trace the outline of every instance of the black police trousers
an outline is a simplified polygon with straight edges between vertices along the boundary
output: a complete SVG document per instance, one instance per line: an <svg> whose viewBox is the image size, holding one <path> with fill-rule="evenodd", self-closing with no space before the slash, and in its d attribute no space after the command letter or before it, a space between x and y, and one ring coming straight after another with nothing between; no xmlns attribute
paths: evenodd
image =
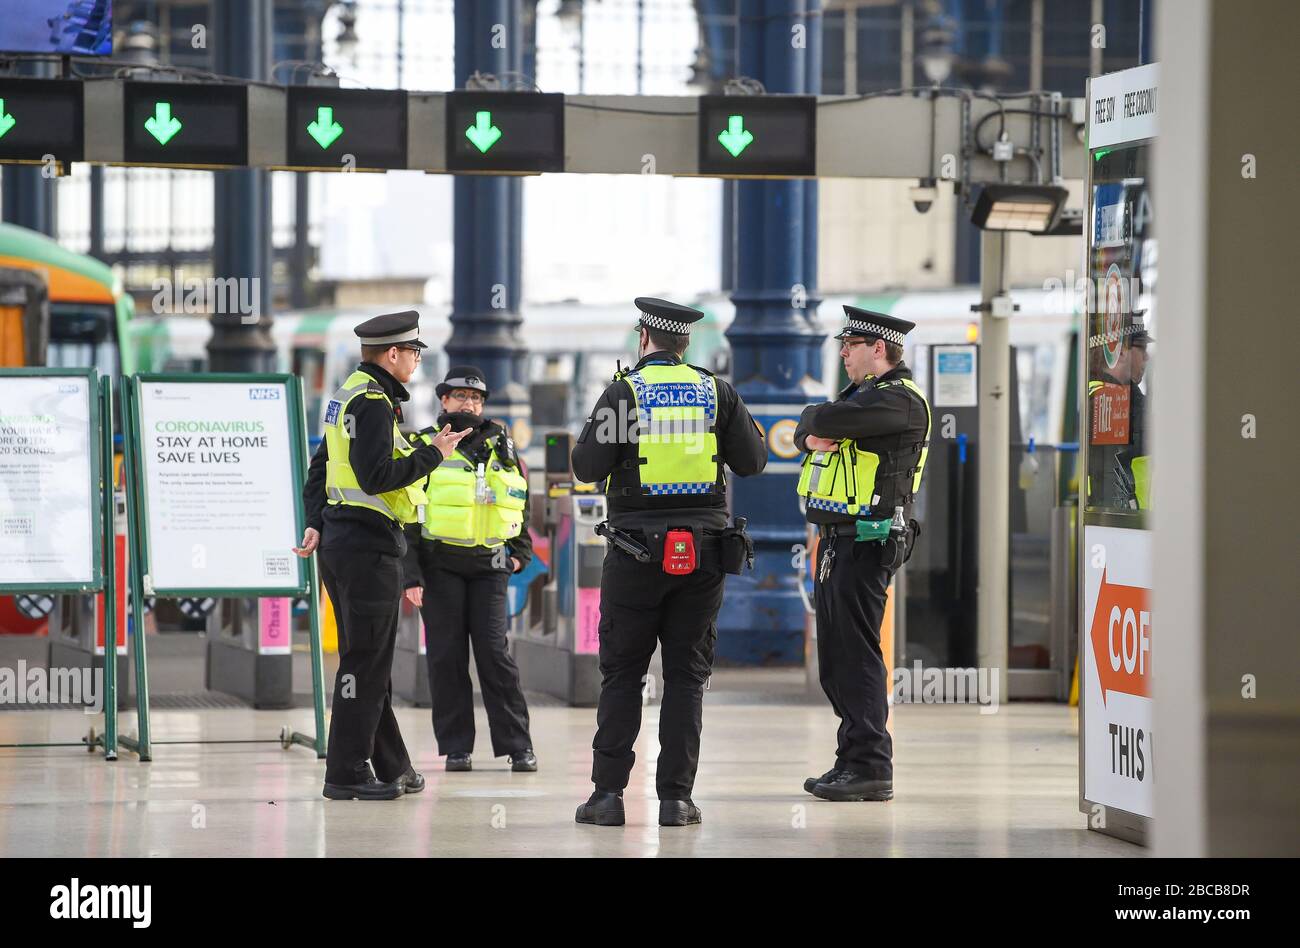
<svg viewBox="0 0 1300 948"><path fill-rule="evenodd" d="M880 630L891 572L881 564L882 543L855 541L853 535L821 539L815 585L817 647L821 685L841 723L838 730L835 767L872 779L892 779L892 739L886 728L890 682L881 651ZM821 581L821 561L833 544L835 554L829 576Z"/></svg>
<svg viewBox="0 0 1300 948"><path fill-rule="evenodd" d="M602 678L593 751L592 781L597 788L614 792L626 788L635 758L633 746L639 733L646 675L657 642L662 644L663 677L659 727L660 750L655 784L660 800L690 799L698 766L704 687L711 673L716 637L716 618L724 593L724 575L719 567L701 568L685 576L665 575L659 563L641 564L617 549L610 549L605 556L601 586L599 637L599 662Z"/></svg>
<svg viewBox="0 0 1300 948"><path fill-rule="evenodd" d="M333 606L338 628L339 664L335 682L326 764L325 782L348 785L365 781L371 775L367 761L373 762L373 774L384 783L394 781L412 766L392 708L391 673L403 587L402 563L400 557L375 552L322 550L318 555L321 576Z"/></svg>
<svg viewBox="0 0 1300 948"><path fill-rule="evenodd" d="M439 754L472 753L475 741L474 701L468 665L471 643L487 715L494 757L532 748L529 728L529 713L520 684L518 668L507 650L507 572L492 566L492 557L441 553L433 558L436 565L423 566L424 592L422 611L432 705L432 721Z"/></svg>

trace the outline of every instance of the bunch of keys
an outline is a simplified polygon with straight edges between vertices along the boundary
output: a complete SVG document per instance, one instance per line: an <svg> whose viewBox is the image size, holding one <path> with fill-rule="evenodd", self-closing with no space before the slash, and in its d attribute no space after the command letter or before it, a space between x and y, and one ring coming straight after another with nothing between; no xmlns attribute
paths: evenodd
<svg viewBox="0 0 1300 948"><path fill-rule="evenodd" d="M835 549L833 543L826 547L822 557L819 572L819 581L823 583L827 580L832 567L835 554Z"/></svg>

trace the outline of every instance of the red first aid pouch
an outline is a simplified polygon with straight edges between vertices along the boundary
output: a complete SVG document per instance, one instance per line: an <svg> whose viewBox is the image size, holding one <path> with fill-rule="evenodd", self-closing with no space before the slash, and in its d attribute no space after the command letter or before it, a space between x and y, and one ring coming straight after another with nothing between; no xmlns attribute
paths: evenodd
<svg viewBox="0 0 1300 948"><path fill-rule="evenodd" d="M697 554L693 530L687 529L669 529L665 536L662 564L664 572L671 575L688 575L697 568Z"/></svg>

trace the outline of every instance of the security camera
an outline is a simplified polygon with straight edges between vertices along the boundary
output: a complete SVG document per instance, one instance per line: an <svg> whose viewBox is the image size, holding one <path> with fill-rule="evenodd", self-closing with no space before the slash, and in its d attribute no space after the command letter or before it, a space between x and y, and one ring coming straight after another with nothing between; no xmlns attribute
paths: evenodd
<svg viewBox="0 0 1300 948"><path fill-rule="evenodd" d="M921 179L918 184L909 189L909 196L916 211L923 214L928 212L937 196L937 190L934 179Z"/></svg>

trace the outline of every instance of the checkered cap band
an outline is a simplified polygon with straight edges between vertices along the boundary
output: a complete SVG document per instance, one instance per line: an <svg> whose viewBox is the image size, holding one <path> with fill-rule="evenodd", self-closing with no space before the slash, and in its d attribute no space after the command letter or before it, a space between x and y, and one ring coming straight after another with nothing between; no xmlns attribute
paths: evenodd
<svg viewBox="0 0 1300 948"><path fill-rule="evenodd" d="M715 492L716 482L666 482L664 483L652 483L643 485L644 492L652 495L701 494Z"/></svg>
<svg viewBox="0 0 1300 948"><path fill-rule="evenodd" d="M904 345L904 334L900 332L873 323L849 318L845 328L868 334L898 345Z"/></svg>
<svg viewBox="0 0 1300 948"><path fill-rule="evenodd" d="M674 334L685 335L690 334L691 324L668 319L663 317L642 312L640 322L646 327Z"/></svg>

